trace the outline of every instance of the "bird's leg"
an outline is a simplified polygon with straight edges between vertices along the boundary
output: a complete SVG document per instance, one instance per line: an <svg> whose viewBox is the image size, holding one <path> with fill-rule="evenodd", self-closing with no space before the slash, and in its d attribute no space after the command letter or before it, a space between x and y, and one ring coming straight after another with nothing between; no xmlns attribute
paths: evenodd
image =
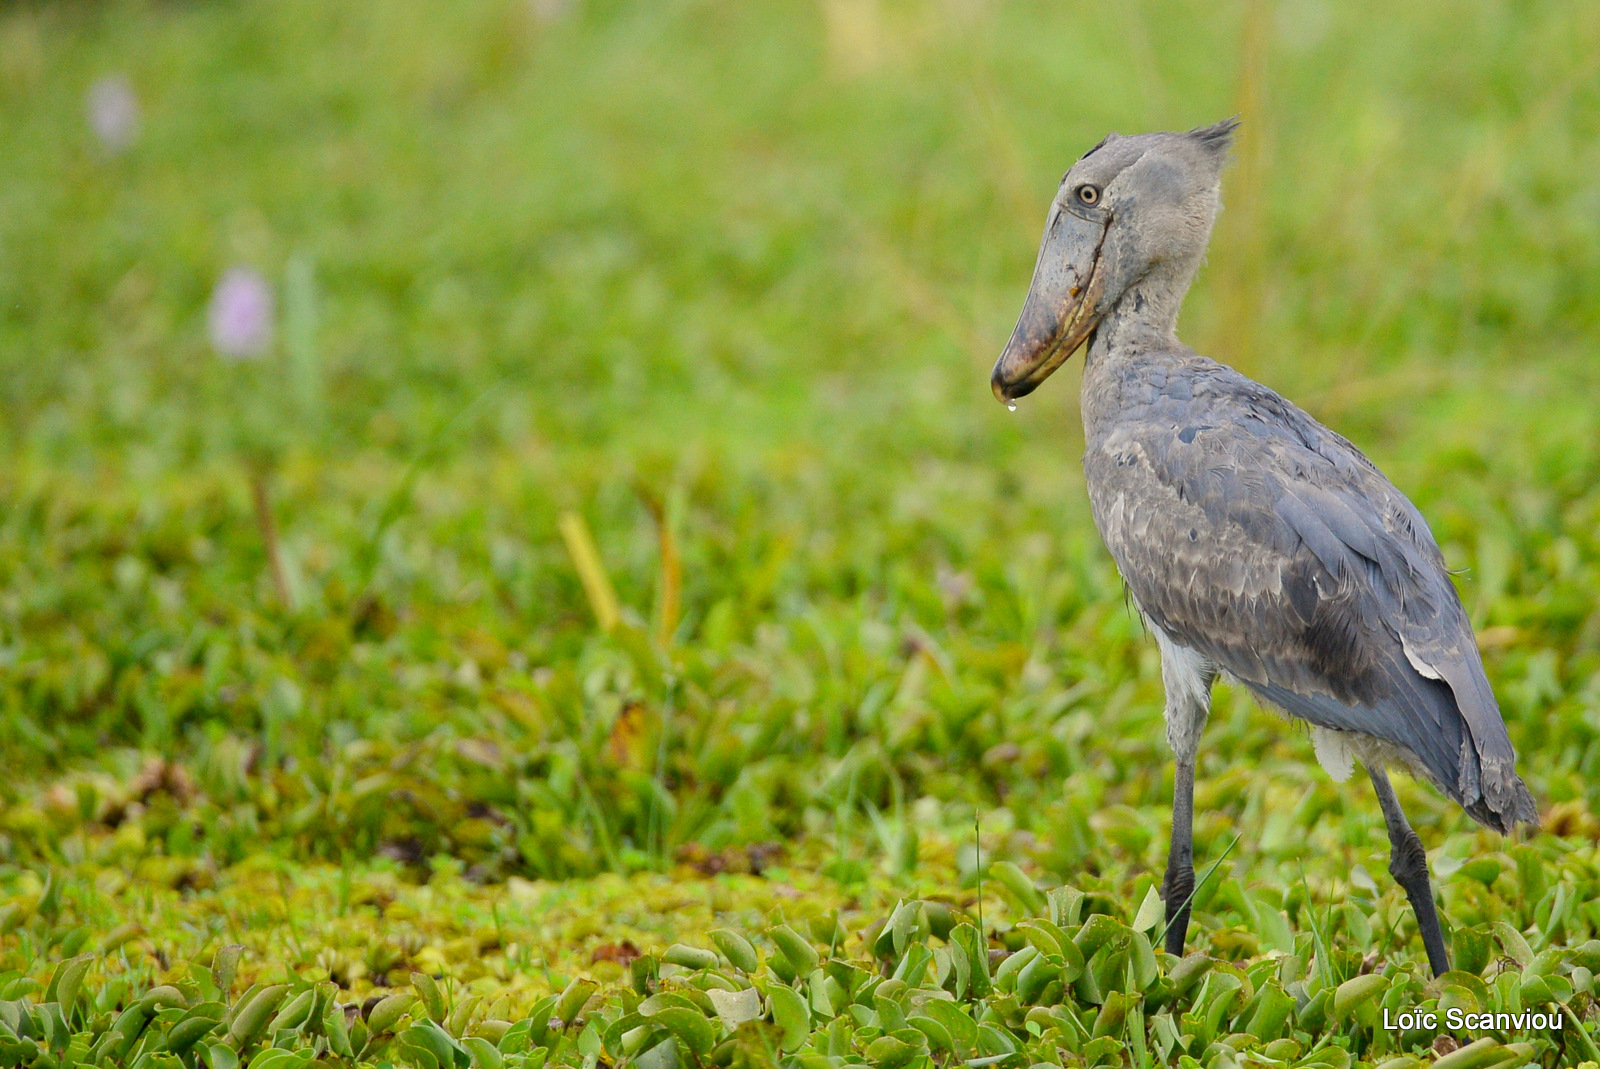
<svg viewBox="0 0 1600 1069"><path fill-rule="evenodd" d="M1201 654L1176 644L1157 628L1151 628L1160 650L1165 698L1165 716L1168 740L1176 759L1172 836L1168 864L1161 888L1167 920L1165 951L1182 956L1190 913L1189 898L1195 886L1192 843L1194 772L1200 737L1209 714L1210 690L1218 669Z"/></svg>
<svg viewBox="0 0 1600 1069"><path fill-rule="evenodd" d="M1419 838L1406 819L1384 768L1380 765L1369 764L1365 766L1372 782L1384 816L1391 845L1390 873L1405 891L1412 905L1433 974L1438 976L1449 970L1450 964L1431 888L1425 852Z"/></svg>
<svg viewBox="0 0 1600 1069"><path fill-rule="evenodd" d="M1189 898L1194 889L1195 881L1192 852L1192 835L1194 764L1192 754L1187 760L1180 757L1176 766L1171 845L1162 890L1168 924L1165 939L1165 951L1182 957L1190 915Z"/></svg>

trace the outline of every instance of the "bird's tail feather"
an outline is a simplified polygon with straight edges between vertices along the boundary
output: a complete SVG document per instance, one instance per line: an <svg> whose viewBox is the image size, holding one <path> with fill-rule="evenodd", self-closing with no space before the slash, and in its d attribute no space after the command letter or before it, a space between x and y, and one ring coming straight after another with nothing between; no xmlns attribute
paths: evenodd
<svg viewBox="0 0 1600 1069"><path fill-rule="evenodd" d="M1536 828L1541 824L1538 807L1531 793L1522 779L1507 762L1483 760L1481 793L1478 801L1463 807L1475 820L1504 834L1510 834L1518 824L1527 824Z"/></svg>

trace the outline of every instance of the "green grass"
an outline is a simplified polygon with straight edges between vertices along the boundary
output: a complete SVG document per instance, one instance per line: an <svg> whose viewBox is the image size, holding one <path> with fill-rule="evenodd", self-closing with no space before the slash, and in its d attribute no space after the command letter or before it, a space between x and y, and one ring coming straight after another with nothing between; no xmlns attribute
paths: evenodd
<svg viewBox="0 0 1600 1069"><path fill-rule="evenodd" d="M523 2L10 3L0 15L0 1020L59 1062L164 982L180 993L113 1061L151 1055L196 1003L239 1004L251 983L342 984L266 1039L328 1057L333 1008L433 975L484 1003L444 1027L454 1044L487 1019L524 1021L585 975L605 984L580 1026L431 1054L478 1065L609 1062L672 1042L684 1065L711 1051L693 1019L638 1013L637 997L755 985L774 1021L711 1033L718 1064L788 1056L807 1066L1008 1056L999 1063L1237 1061L1264 1003L1291 998L1276 1062L1420 1054L1433 1039L1374 1029L1374 1012L1464 996L1489 1009L1559 994L1591 1028L1600 793L1600 382L1592 357L1600 320L1600 18L1589 4L997 4L985 0L585 3L548 22ZM1012 415L989 397L985 374L1019 307L1048 198L1063 168L1105 132L1193 126L1242 109L1247 124L1211 256L1182 321L1186 340L1278 387L1357 442L1421 505L1454 567L1547 833L1513 844L1481 831L1425 786L1397 785L1435 864L1445 918L1476 977L1427 986L1414 921L1389 878L1382 820L1366 791L1328 782L1301 734L1222 687L1201 757L1196 846L1205 861L1238 844L1198 903L1191 947L1219 961L1202 988L1158 954L1143 965L1144 901L1164 862L1171 784L1156 657L1091 526L1079 474L1074 365ZM225 364L205 339L206 300L221 271L242 262L268 274L291 321L259 364ZM1046 967L978 999L954 979L963 920L993 952L1043 945ZM142 133L125 154L100 149L83 120L87 86L120 71L141 98ZM659 955L720 925L751 935L760 959L677 974ZM1070 954L1017 922L1068 918L1041 896L1064 885L1088 896L1066 932L1113 947L1079 981ZM993 1031L957 1049L895 1017L917 1017L935 987ZM580 516L622 613L605 632L561 530ZM251 471L266 471L291 604L276 589L251 499ZM75 1004L37 1008L58 962L94 954ZM428 1067L421 1016L362 1057ZM1519 1053L1549 1066L1598 1056L1572 1028ZM826 987L766 935L778 923L815 937ZM232 990L192 970L232 943L247 947ZM793 1016L777 986L810 998L813 1032L776 1034ZM901 967L923 973L885 997L860 976ZM904 899L902 930L886 951L874 930ZM637 976L614 961L625 939L646 953Z"/></svg>

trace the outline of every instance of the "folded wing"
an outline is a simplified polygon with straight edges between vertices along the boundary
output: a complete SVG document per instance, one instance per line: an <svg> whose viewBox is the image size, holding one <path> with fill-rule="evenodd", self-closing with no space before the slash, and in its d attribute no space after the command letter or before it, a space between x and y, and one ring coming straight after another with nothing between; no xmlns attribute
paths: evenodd
<svg viewBox="0 0 1600 1069"><path fill-rule="evenodd" d="M1537 809L1514 768L1515 756L1466 617L1436 544L1421 514L1354 446L1269 390L1220 365L1205 362L1124 413L1114 428L1090 441L1085 464L1096 523L1142 612L1174 640L1208 656L1264 700L1318 726L1376 737L1408 752L1422 772L1480 822L1507 831L1518 821L1537 822Z"/></svg>

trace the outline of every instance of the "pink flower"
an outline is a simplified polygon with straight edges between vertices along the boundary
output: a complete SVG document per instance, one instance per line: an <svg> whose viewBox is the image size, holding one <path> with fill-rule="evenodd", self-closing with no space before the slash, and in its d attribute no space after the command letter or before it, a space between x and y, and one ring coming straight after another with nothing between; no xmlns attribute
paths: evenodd
<svg viewBox="0 0 1600 1069"><path fill-rule="evenodd" d="M140 123L140 111L137 99L128 80L123 75L114 75L100 79L91 86L87 94L86 103L89 124L103 146L113 152L122 152L131 146L138 136Z"/></svg>
<svg viewBox="0 0 1600 1069"><path fill-rule="evenodd" d="M224 274L214 290L209 309L209 332L212 345L223 358L236 361L255 359L265 351L273 338L274 300L271 288L260 272L248 267L232 267Z"/></svg>

